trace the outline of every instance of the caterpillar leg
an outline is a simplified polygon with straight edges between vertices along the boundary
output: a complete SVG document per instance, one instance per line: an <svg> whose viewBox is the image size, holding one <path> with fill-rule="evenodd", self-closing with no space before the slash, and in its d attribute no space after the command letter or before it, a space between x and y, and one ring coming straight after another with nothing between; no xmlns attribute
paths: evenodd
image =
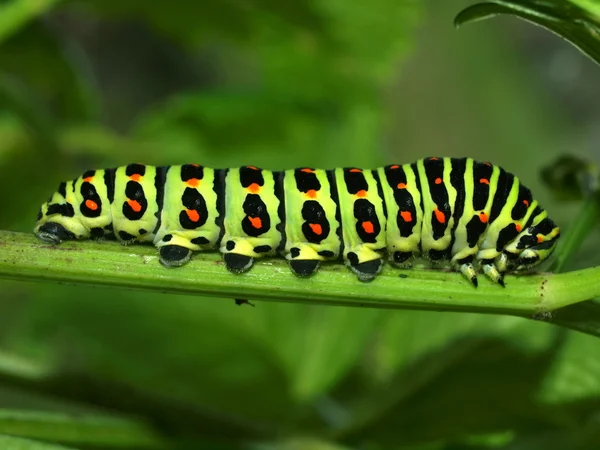
<svg viewBox="0 0 600 450"><path fill-rule="evenodd" d="M242 273L248 271L254 264L255 258L259 258L265 255L273 254L274 250L270 240L260 240L256 238L245 238L231 237L222 243L220 250L223 255L224 261L228 270L233 273ZM262 242L270 242L268 244Z"/></svg>
<svg viewBox="0 0 600 450"><path fill-rule="evenodd" d="M473 256L471 256L458 261L458 270L471 282L474 287L478 287L478 283L477 274L473 262Z"/></svg>
<svg viewBox="0 0 600 450"><path fill-rule="evenodd" d="M321 261L325 259L325 257L317 252L314 248L309 245L302 243L292 245L285 257L289 263L289 267L296 276L303 277L308 277L314 275L318 270Z"/></svg>
<svg viewBox="0 0 600 450"><path fill-rule="evenodd" d="M474 287L477 287L478 285L477 273L473 262L478 251L478 246L470 247L466 246L468 247L462 249L451 258L451 263L455 269L459 271L472 283Z"/></svg>
<svg viewBox="0 0 600 450"><path fill-rule="evenodd" d="M373 280L381 271L384 264L384 260L381 254L365 246L361 246L354 251L350 251L345 254L346 263L349 267L357 276L359 280L365 282Z"/></svg>
<svg viewBox="0 0 600 450"><path fill-rule="evenodd" d="M409 251L395 251L389 254L389 262L396 266L400 268L411 268L414 258L414 253Z"/></svg>
<svg viewBox="0 0 600 450"><path fill-rule="evenodd" d="M181 232L173 232L156 236L155 243L159 251L159 260L162 265L166 267L178 267L188 263L191 259L193 251L211 249L210 240L203 235Z"/></svg>
<svg viewBox="0 0 600 450"><path fill-rule="evenodd" d="M236 253L224 253L223 256L224 261L228 270L233 273L242 273L247 271L253 266L254 262L254 258L249 256Z"/></svg>
<svg viewBox="0 0 600 450"><path fill-rule="evenodd" d="M167 245L159 248L159 260L162 265L168 267L178 267L183 265L190 261L192 255L192 251L185 247L177 245Z"/></svg>
<svg viewBox="0 0 600 450"><path fill-rule="evenodd" d="M505 264L502 263L503 260L502 253L493 248L480 250L477 254L476 258L480 263L480 265L485 275L492 281L504 287L504 272ZM498 259L500 262L500 266L495 265Z"/></svg>

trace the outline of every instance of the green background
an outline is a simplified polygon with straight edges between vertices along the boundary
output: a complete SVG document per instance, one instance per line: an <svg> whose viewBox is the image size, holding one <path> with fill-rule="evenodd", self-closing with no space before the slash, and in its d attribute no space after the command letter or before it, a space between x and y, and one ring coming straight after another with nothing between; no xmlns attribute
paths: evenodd
<svg viewBox="0 0 600 450"><path fill-rule="evenodd" d="M592 129L599 114L598 69L566 43L546 32L510 18L455 28L451 22L465 1L372 0L139 1L17 1L0 3L0 229L30 232L39 206L63 179L71 179L85 169L139 162L164 165L191 162L218 167L250 164L266 168L365 166L408 162L424 156L469 156L494 162L519 175L560 225L567 228L576 206L555 201L540 180L539 170L563 152L594 158L599 134ZM254 308L226 300L85 287L0 281L0 409L0 434L45 438L78 448L128 448L107 425L93 419L90 431L78 419L90 415L124 417L166 440L165 448L323 449L591 448L600 443L600 349L594 337L520 318L471 314L376 310L257 302ZM597 236L592 236L571 268L586 267L599 261ZM33 412L39 423L21 420L15 409Z"/></svg>

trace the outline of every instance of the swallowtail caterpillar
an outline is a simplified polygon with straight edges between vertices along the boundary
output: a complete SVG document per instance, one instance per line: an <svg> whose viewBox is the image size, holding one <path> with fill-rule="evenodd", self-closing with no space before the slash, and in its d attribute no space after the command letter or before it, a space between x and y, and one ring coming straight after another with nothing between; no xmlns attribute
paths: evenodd
<svg viewBox="0 0 600 450"><path fill-rule="evenodd" d="M66 240L115 237L120 243L151 242L158 248L160 262L166 266L180 266L190 261L193 251L220 251L230 272L239 273L249 270L257 258L279 255L288 260L292 273L302 277L314 275L321 262L341 260L363 281L372 280L382 269L385 259L398 267L409 267L418 255L433 262L448 262L476 286L478 270L504 287L503 274L529 269L547 259L554 249L560 234L559 229L516 176L495 165L466 158L445 158L429 157L410 164L385 166L376 169L340 168L329 170L299 168L282 171L263 170L253 166L225 169L214 169L193 164L160 167L136 164L105 170L90 170L74 180L61 183L58 189L41 207L34 233L44 241L55 245Z"/></svg>

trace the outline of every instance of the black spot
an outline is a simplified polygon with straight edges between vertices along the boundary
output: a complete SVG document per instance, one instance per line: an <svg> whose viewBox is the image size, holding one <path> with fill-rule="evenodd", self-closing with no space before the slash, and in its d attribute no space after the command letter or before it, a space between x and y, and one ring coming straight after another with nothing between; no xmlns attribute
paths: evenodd
<svg viewBox="0 0 600 450"><path fill-rule="evenodd" d="M320 243L329 236L330 230L330 226L323 208L320 203L314 200L308 200L304 202L301 213L302 217L305 221L302 225L302 231L307 241L311 243Z"/></svg>
<svg viewBox="0 0 600 450"><path fill-rule="evenodd" d="M474 247L478 242L481 235L486 231L488 224L487 222L482 222L480 216L476 214L471 219L466 226L467 238L467 242L470 247Z"/></svg>
<svg viewBox="0 0 600 450"><path fill-rule="evenodd" d="M241 273L245 272L251 268L253 264L254 260L253 258L248 256L234 253L225 253L223 256L227 269L233 273Z"/></svg>
<svg viewBox="0 0 600 450"><path fill-rule="evenodd" d="M122 230L118 232L120 238L124 241L129 241L134 240L137 238L125 231Z"/></svg>
<svg viewBox="0 0 600 450"><path fill-rule="evenodd" d="M239 174L242 187L246 188L253 184L257 184L259 186L264 186L264 179L262 173L262 169L259 169L252 166L244 166L239 169Z"/></svg>
<svg viewBox="0 0 600 450"><path fill-rule="evenodd" d="M191 240L191 243L197 245L207 245L211 242L205 237L201 236Z"/></svg>
<svg viewBox="0 0 600 450"><path fill-rule="evenodd" d="M487 203L490 192L490 188L491 178L494 168L492 165L476 161L473 161L473 198L472 203L474 211L479 211L484 209ZM500 171L500 176L502 176L503 170Z"/></svg>
<svg viewBox="0 0 600 450"><path fill-rule="evenodd" d="M138 203L139 207L137 211L133 209L131 205L127 201L123 203L122 212L125 217L130 220L138 220L142 218L146 211L148 206L148 202L146 198L141 184L134 181L127 181L125 192L127 198Z"/></svg>
<svg viewBox="0 0 600 450"><path fill-rule="evenodd" d="M354 252L350 252L347 254L347 258L350 263L354 266L358 265L358 257L356 253Z"/></svg>
<svg viewBox="0 0 600 450"><path fill-rule="evenodd" d="M190 260L192 253L190 249L177 245L169 245L160 247L159 251L160 261L164 266L171 267L176 266L174 267L180 266L186 263Z"/></svg>
<svg viewBox="0 0 600 450"><path fill-rule="evenodd" d="M374 205L369 200L361 198L356 200L354 203L354 216L357 220L355 227L358 235L361 240L366 243L374 243L377 241L377 237L381 230L381 226ZM371 233L368 231L374 231Z"/></svg>
<svg viewBox="0 0 600 450"><path fill-rule="evenodd" d="M300 254L300 249L296 247L294 247L290 249L290 254L292 257L293 258L297 258Z"/></svg>
<svg viewBox="0 0 600 450"><path fill-rule="evenodd" d="M181 166L180 174L182 183L191 179L195 179L202 180L204 176L204 167L194 164L186 164Z"/></svg>
<svg viewBox="0 0 600 450"><path fill-rule="evenodd" d="M43 215L41 207L39 211L38 210L37 218L36 220L38 221L42 219Z"/></svg>
<svg viewBox="0 0 600 450"><path fill-rule="evenodd" d="M310 190L318 191L321 189L321 185L317 177L312 168L300 168L294 170L294 176L296 184L296 188L301 192L306 193Z"/></svg>
<svg viewBox="0 0 600 450"><path fill-rule="evenodd" d="M136 174L142 176L144 175L146 170L146 166L141 164L131 164L127 166L126 167L126 175L129 177Z"/></svg>
<svg viewBox="0 0 600 450"><path fill-rule="evenodd" d="M63 198L66 197L66 182L61 182L58 188L58 192Z"/></svg>
<svg viewBox="0 0 600 450"><path fill-rule="evenodd" d="M323 250L318 252L319 255L325 258L331 258L335 257L335 253L331 251L327 250Z"/></svg>
<svg viewBox="0 0 600 450"><path fill-rule="evenodd" d="M171 234L166 234L162 239L163 242L168 242L172 239L173 235Z"/></svg>
<svg viewBox="0 0 600 450"><path fill-rule="evenodd" d="M514 183L514 176L500 168L500 174L498 179L496 193L495 193L489 218L489 223L493 223L494 221L500 214L505 205Z"/></svg>
<svg viewBox="0 0 600 450"><path fill-rule="evenodd" d="M182 196L182 204L187 209L180 212L179 219L181 226L185 229L196 229L202 226L207 222L208 216L208 212L205 200L198 190L194 188L186 187ZM196 212L196 216L192 213L191 217L187 210Z"/></svg>
<svg viewBox="0 0 600 450"><path fill-rule="evenodd" d="M400 264L405 262L412 257L412 252L403 252L397 251L393 253L393 258L394 262Z"/></svg>
<svg viewBox="0 0 600 450"><path fill-rule="evenodd" d="M500 251L507 245L515 238L520 234L517 230L516 224L511 223L501 230L498 235L496 245L496 251Z"/></svg>
<svg viewBox="0 0 600 450"><path fill-rule="evenodd" d="M347 168L343 169L345 185L348 193L352 194L356 194L360 191L368 191L368 183L361 169L354 168Z"/></svg>
<svg viewBox="0 0 600 450"><path fill-rule="evenodd" d="M47 212L47 216L50 216L56 214L67 217L74 217L75 214L73 206L69 203L62 204L52 204L48 206Z"/></svg>
<svg viewBox="0 0 600 450"><path fill-rule="evenodd" d="M248 194L245 199L243 205L243 209L246 216L242 221L242 229L248 236L257 237L269 231L270 229L270 217L267 210L267 207L259 195L255 194Z"/></svg>
<svg viewBox="0 0 600 450"><path fill-rule="evenodd" d="M307 277L312 275L318 271L319 261L315 260L293 260L289 262L290 267L294 274L300 277Z"/></svg>
<svg viewBox="0 0 600 450"><path fill-rule="evenodd" d="M104 173L104 181L106 185L107 189L107 197L110 203L112 204L114 200L115 183L115 179L116 169L112 168L113 169L106 169Z"/></svg>
<svg viewBox="0 0 600 450"><path fill-rule="evenodd" d="M100 227L95 227L90 229L90 234L92 238L99 238L104 237L104 229Z"/></svg>
<svg viewBox="0 0 600 450"><path fill-rule="evenodd" d="M142 228L141 227L138 231L139 234L142 235L146 234L147 232L148 231Z"/></svg>
<svg viewBox="0 0 600 450"><path fill-rule="evenodd" d="M259 253L267 253L271 251L271 246L267 245L262 245L254 247L254 252Z"/></svg>
<svg viewBox="0 0 600 450"><path fill-rule="evenodd" d="M102 201L95 187L91 182L83 181L80 188L80 193L82 197L82 201L79 208L81 213L85 217L94 218L99 217L102 213Z"/></svg>
<svg viewBox="0 0 600 450"><path fill-rule="evenodd" d="M369 281L374 278L381 269L383 265L383 260L379 259L374 259L376 260L367 261L353 266L355 270L359 273L359 280L364 281Z"/></svg>
<svg viewBox="0 0 600 450"><path fill-rule="evenodd" d="M442 260L448 258L449 254L449 250L446 249L444 250L431 249L428 253L429 258L433 261L437 261Z"/></svg>
<svg viewBox="0 0 600 450"><path fill-rule="evenodd" d="M228 251L232 251L235 247L235 242L231 240L228 240L226 244L226 248Z"/></svg>

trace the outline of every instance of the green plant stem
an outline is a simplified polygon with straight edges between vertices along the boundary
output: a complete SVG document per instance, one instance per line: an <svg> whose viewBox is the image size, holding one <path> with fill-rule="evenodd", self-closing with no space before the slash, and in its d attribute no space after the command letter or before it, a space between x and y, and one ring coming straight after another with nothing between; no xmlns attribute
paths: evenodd
<svg viewBox="0 0 600 450"><path fill-rule="evenodd" d="M0 409L0 433L16 436L60 443L68 445L93 446L110 449L164 449L168 448L167 442L161 438L147 426L135 421L100 416L96 415L92 416L57 413L49 413L34 411L23 411Z"/></svg>
<svg viewBox="0 0 600 450"><path fill-rule="evenodd" d="M427 269L402 270L389 267L373 282L362 283L346 268L339 264L324 265L318 274L308 279L300 279L291 274L286 262L278 258L257 262L250 272L236 276L227 271L217 253L197 253L191 263L176 269L168 269L160 266L155 248L140 245L124 247L114 242L72 242L51 246L39 241L31 234L0 231L0 277L18 280L43 281L109 286L165 292L272 301L281 301L381 308L438 310L512 314L525 316L558 308L600 296L600 267L561 274L547 273L506 277L506 289L480 276L480 286L475 288L457 272Z"/></svg>

